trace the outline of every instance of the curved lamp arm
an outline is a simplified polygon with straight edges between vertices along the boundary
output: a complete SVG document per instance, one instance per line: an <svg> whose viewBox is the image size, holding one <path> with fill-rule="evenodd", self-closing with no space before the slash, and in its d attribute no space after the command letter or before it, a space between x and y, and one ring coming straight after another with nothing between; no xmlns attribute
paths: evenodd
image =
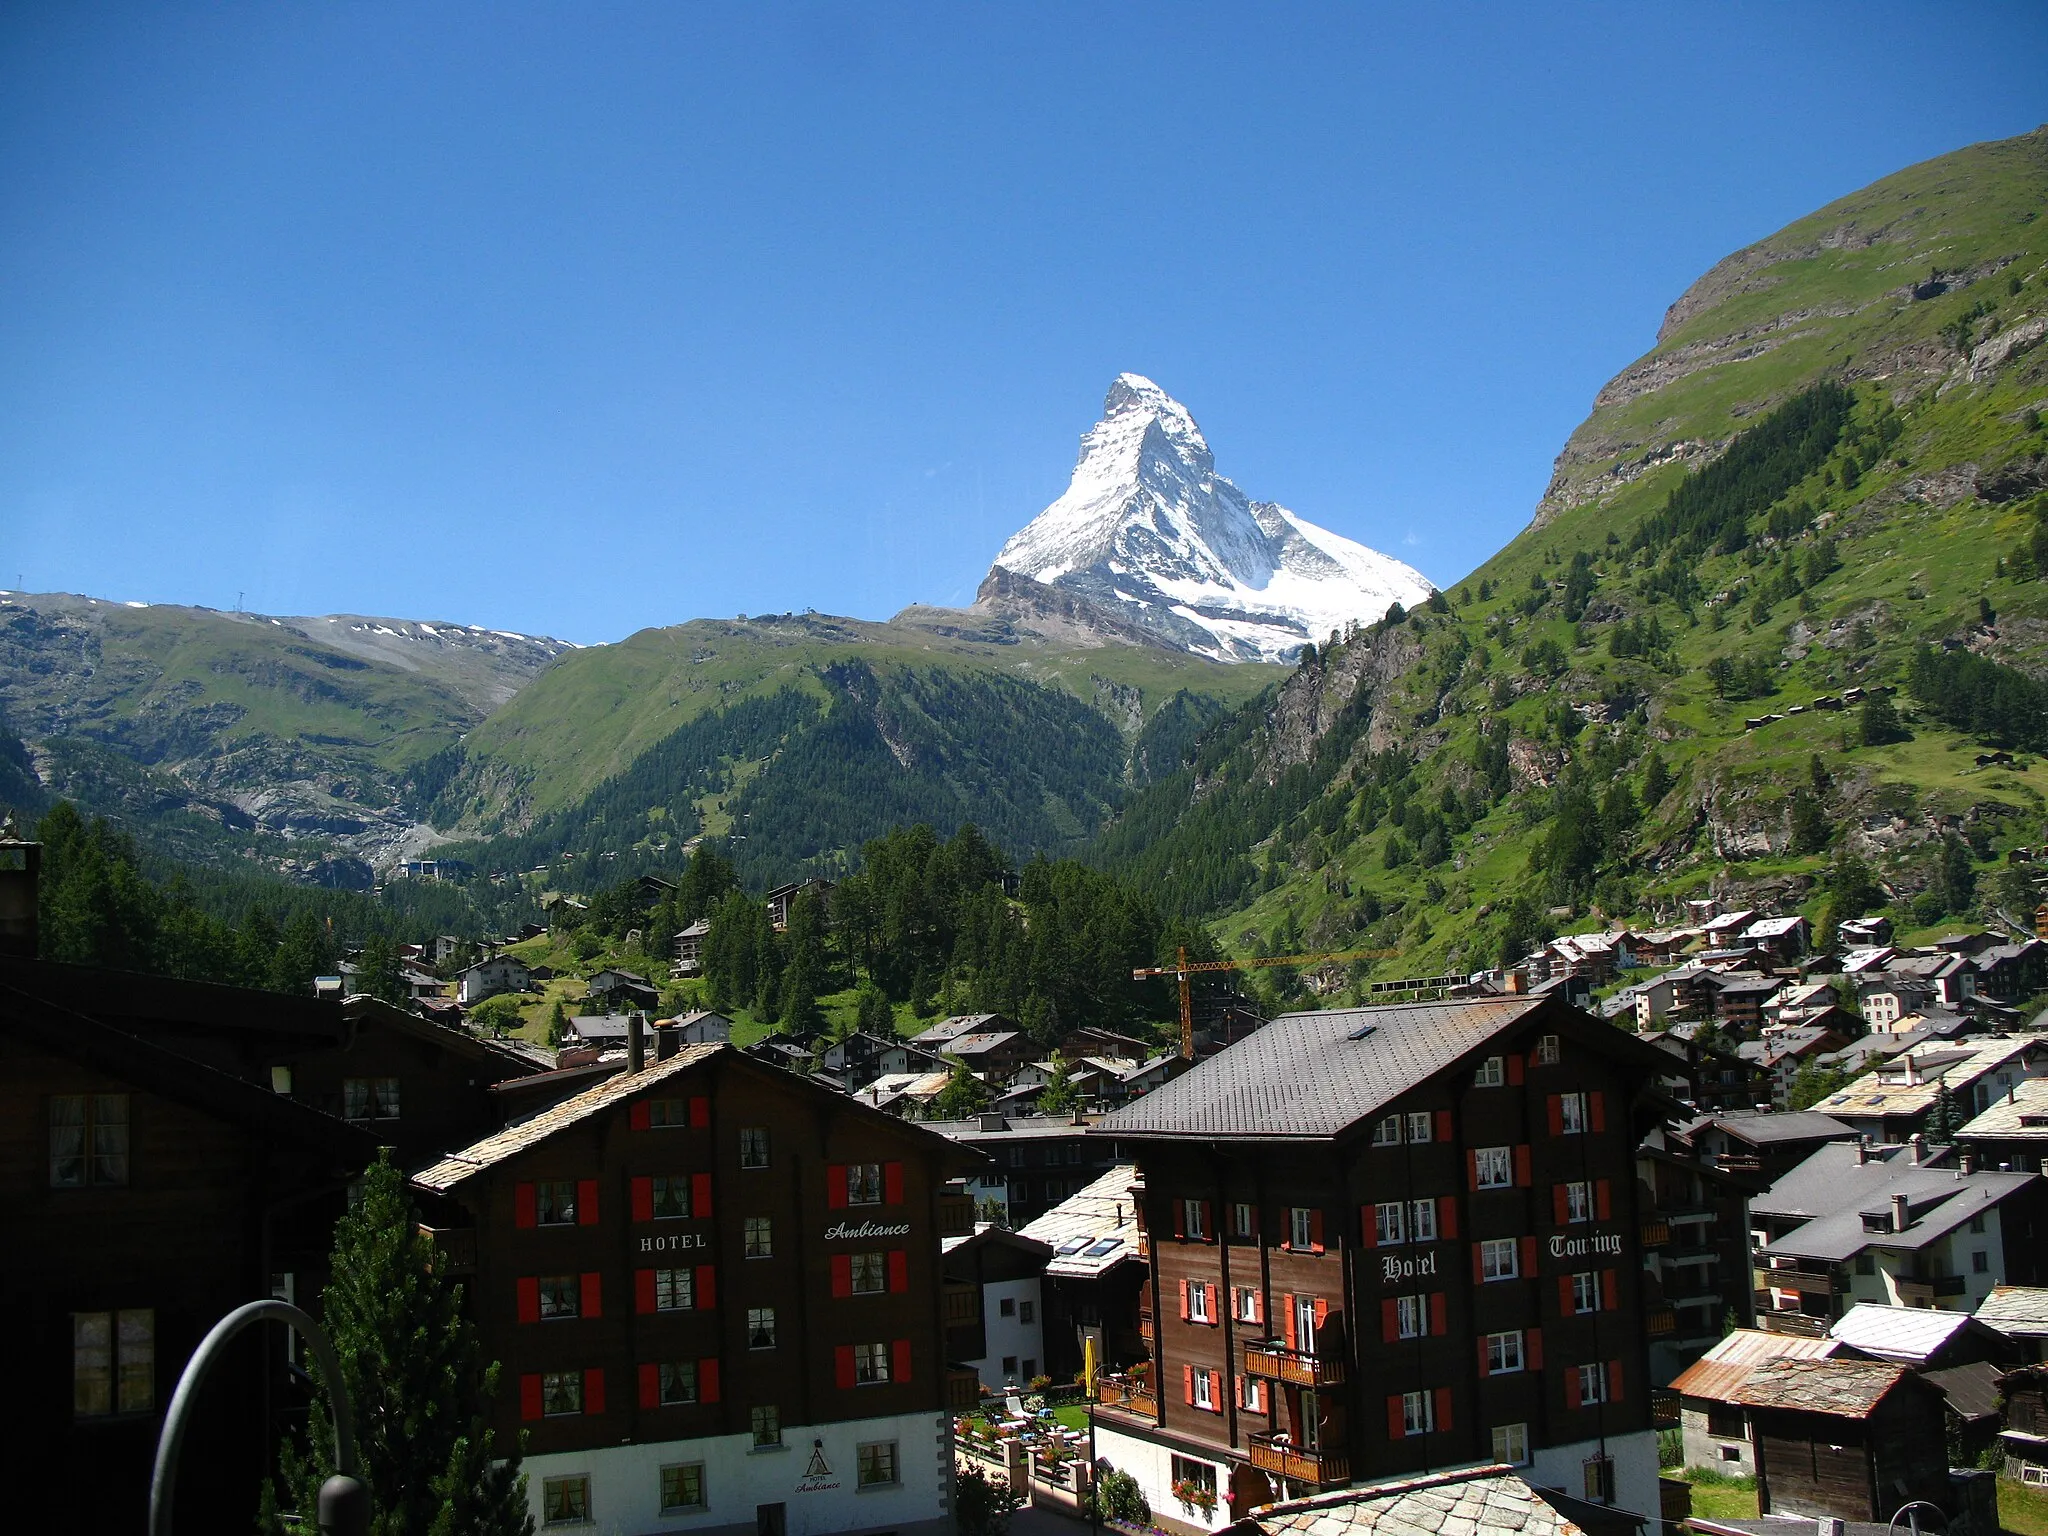
<svg viewBox="0 0 2048 1536"><path fill-rule="evenodd" d="M197 1347L184 1370L173 1395L159 1439L150 1492L149 1536L170 1536L177 1466L191 1406L208 1369L235 1336L252 1324L267 1319L279 1320L298 1332L312 1351L327 1387L334 1427L336 1474L321 1488L318 1527L323 1531L350 1532L368 1529L368 1491L356 1476L356 1449L352 1409L330 1341L316 1321L303 1311L280 1300L259 1300L242 1305L222 1318Z"/></svg>

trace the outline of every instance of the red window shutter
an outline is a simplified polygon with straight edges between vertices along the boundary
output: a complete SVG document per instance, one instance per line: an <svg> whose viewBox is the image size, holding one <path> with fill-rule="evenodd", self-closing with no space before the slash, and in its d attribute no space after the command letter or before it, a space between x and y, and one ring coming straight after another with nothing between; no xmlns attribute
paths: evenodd
<svg viewBox="0 0 2048 1536"><path fill-rule="evenodd" d="M1548 1129L1551 1137L1557 1137L1563 1134L1562 1094L1548 1094L1546 1098Z"/></svg>
<svg viewBox="0 0 2048 1536"><path fill-rule="evenodd" d="M1534 1236L1526 1235L1520 1239L1520 1274L1522 1278L1533 1279L1537 1277L1538 1269L1538 1258L1537 1241Z"/></svg>
<svg viewBox="0 0 2048 1536"><path fill-rule="evenodd" d="M712 1175L708 1173L692 1174L691 1187L691 1218L700 1220L709 1219L712 1214Z"/></svg>
<svg viewBox="0 0 2048 1536"><path fill-rule="evenodd" d="M911 1341L907 1338L894 1340L892 1346L892 1380L898 1383L909 1383L912 1379Z"/></svg>
<svg viewBox="0 0 2048 1536"><path fill-rule="evenodd" d="M1377 1247L1377 1232L1376 1207L1370 1203L1360 1207L1361 1231L1362 1245L1368 1248Z"/></svg>
<svg viewBox="0 0 2048 1536"><path fill-rule="evenodd" d="M1200 1203L1202 1228L1204 1235L1204 1240L1214 1240L1217 1233L1211 1202L1205 1200Z"/></svg>
<svg viewBox="0 0 2048 1536"><path fill-rule="evenodd" d="M1390 1439L1399 1440L1406 1437L1406 1420L1402 1396L1398 1394L1390 1394L1387 1399L1388 1434Z"/></svg>
<svg viewBox="0 0 2048 1536"><path fill-rule="evenodd" d="M1266 1320L1266 1310L1264 1292L1257 1290L1252 1290L1250 1297L1250 1321L1255 1323L1264 1324Z"/></svg>
<svg viewBox="0 0 2048 1536"><path fill-rule="evenodd" d="M1191 1364L1183 1364L1183 1388L1184 1402L1191 1407L1194 1403L1193 1382L1193 1368Z"/></svg>
<svg viewBox="0 0 2048 1536"><path fill-rule="evenodd" d="M599 1415L605 1413L605 1374L603 1368L589 1368L584 1371L584 1415Z"/></svg>
<svg viewBox="0 0 2048 1536"><path fill-rule="evenodd" d="M515 1187L515 1226L519 1228L534 1228L537 1224L537 1204L535 1186L532 1182L520 1182Z"/></svg>
<svg viewBox="0 0 2048 1536"><path fill-rule="evenodd" d="M1479 1170L1477 1149L1468 1152L1467 1158L1468 1188L1475 1192L1479 1189Z"/></svg>
<svg viewBox="0 0 2048 1536"><path fill-rule="evenodd" d="M1592 1131L1597 1133L1605 1131L1604 1094L1599 1091L1593 1091L1588 1094L1589 1106L1589 1122Z"/></svg>
<svg viewBox="0 0 2048 1536"><path fill-rule="evenodd" d="M1561 1315L1568 1316L1574 1315L1575 1311L1573 1300L1573 1284L1571 1275L1559 1275L1557 1278L1559 1294L1559 1308Z"/></svg>
<svg viewBox="0 0 2048 1536"><path fill-rule="evenodd" d="M1434 1428L1438 1433L1449 1431L1453 1426L1451 1390L1447 1387L1437 1387L1434 1393Z"/></svg>
<svg viewBox="0 0 2048 1536"><path fill-rule="evenodd" d="M629 1112L629 1121L631 1129L635 1131L643 1131L651 1128L651 1107L649 1101L640 1100L631 1104Z"/></svg>
<svg viewBox="0 0 2048 1536"><path fill-rule="evenodd" d="M1398 1303L1396 1298L1389 1297L1382 1300L1383 1342L1394 1342L1399 1338Z"/></svg>
<svg viewBox="0 0 2048 1536"><path fill-rule="evenodd" d="M517 1304L518 1318L521 1323L537 1323L539 1319L539 1290L537 1277L520 1277L517 1282Z"/></svg>
<svg viewBox="0 0 2048 1536"><path fill-rule="evenodd" d="M1438 1110L1435 1114L1435 1139L1440 1142L1449 1143L1454 1139L1452 1113L1447 1110Z"/></svg>
<svg viewBox="0 0 2048 1536"><path fill-rule="evenodd" d="M1310 1212L1310 1235L1312 1251L1319 1253L1325 1251L1324 1212L1319 1207Z"/></svg>
<svg viewBox="0 0 2048 1536"><path fill-rule="evenodd" d="M854 1346L850 1345L838 1345L835 1350L835 1374L836 1384L841 1390L853 1388L856 1384L856 1368Z"/></svg>
<svg viewBox="0 0 2048 1536"><path fill-rule="evenodd" d="M1505 1062L1507 1083L1511 1086L1522 1086L1524 1079L1524 1061L1520 1054L1510 1053Z"/></svg>
<svg viewBox="0 0 2048 1536"><path fill-rule="evenodd" d="M1439 1239L1455 1239L1458 1235L1457 1209L1454 1197L1442 1196L1437 1201L1438 1233Z"/></svg>
<svg viewBox="0 0 2048 1536"><path fill-rule="evenodd" d="M694 1279L694 1304L697 1309L709 1309L717 1306L717 1283L715 1265L696 1265Z"/></svg>
<svg viewBox="0 0 2048 1536"><path fill-rule="evenodd" d="M1623 1400L1623 1370L1621 1360L1607 1361L1608 1400L1617 1404Z"/></svg>
<svg viewBox="0 0 2048 1536"><path fill-rule="evenodd" d="M1190 1282L1184 1278L1179 1283L1178 1291L1179 1299L1179 1315L1182 1321L1189 1320L1191 1316L1190 1299Z"/></svg>
<svg viewBox="0 0 2048 1536"><path fill-rule="evenodd" d="M1320 1331L1327 1325L1328 1305L1326 1298L1316 1297L1313 1304L1316 1327Z"/></svg>
<svg viewBox="0 0 2048 1536"><path fill-rule="evenodd" d="M1473 1275L1474 1284L1484 1283L1483 1252L1481 1246L1475 1243L1471 1248Z"/></svg>
<svg viewBox="0 0 2048 1536"><path fill-rule="evenodd" d="M1489 1361L1489 1347L1486 1338L1482 1336L1477 1341L1477 1371L1480 1376L1484 1377L1490 1374Z"/></svg>
<svg viewBox="0 0 2048 1536"><path fill-rule="evenodd" d="M1245 1408L1245 1378L1241 1375L1234 1377L1234 1398L1236 1406L1241 1410Z"/></svg>
<svg viewBox="0 0 2048 1536"><path fill-rule="evenodd" d="M523 1420L539 1420L543 1415L542 1377L537 1373L521 1374L520 1382L521 1416Z"/></svg>
<svg viewBox="0 0 2048 1536"><path fill-rule="evenodd" d="M580 1277L580 1316L587 1318L598 1318L602 1316L602 1278L599 1272L583 1272Z"/></svg>
<svg viewBox="0 0 2048 1536"><path fill-rule="evenodd" d="M1600 1285L1603 1310L1616 1310L1618 1306L1618 1276L1615 1270L1606 1270L1601 1273Z"/></svg>
<svg viewBox="0 0 2048 1536"><path fill-rule="evenodd" d="M1530 1147L1525 1144L1516 1146L1514 1153L1516 1183L1518 1187L1529 1188L1532 1184Z"/></svg>
<svg viewBox="0 0 2048 1536"><path fill-rule="evenodd" d="M907 1250L889 1250L888 1259L888 1288L891 1293L907 1293L909 1289L908 1262Z"/></svg>
<svg viewBox="0 0 2048 1536"><path fill-rule="evenodd" d="M630 1182L631 1220L638 1222L650 1221L653 1217L652 1178L645 1176L634 1176Z"/></svg>
<svg viewBox="0 0 2048 1536"><path fill-rule="evenodd" d="M1178 1239L1184 1239L1186 1235L1185 1226L1185 1204L1182 1200L1176 1199L1171 1202L1173 1213L1173 1228L1174 1236Z"/></svg>
<svg viewBox="0 0 2048 1536"><path fill-rule="evenodd" d="M851 1296L851 1254L831 1254L830 1262L832 1294L836 1299Z"/></svg>
<svg viewBox="0 0 2048 1536"><path fill-rule="evenodd" d="M652 1314L656 1309L656 1288L655 1271L650 1268L635 1269L635 1311L640 1314Z"/></svg>
<svg viewBox="0 0 2048 1536"><path fill-rule="evenodd" d="M1291 1349L1297 1346L1297 1334L1295 1320L1294 1296L1290 1293L1283 1295L1283 1312L1282 1323L1284 1344Z"/></svg>
<svg viewBox="0 0 2048 1536"><path fill-rule="evenodd" d="M829 1163L826 1167L826 1195L828 1207L835 1209L844 1208L847 1204L847 1165Z"/></svg>
<svg viewBox="0 0 2048 1536"><path fill-rule="evenodd" d="M1447 1298L1445 1292L1431 1293L1430 1302L1430 1329L1432 1336L1447 1336Z"/></svg>
<svg viewBox="0 0 2048 1536"><path fill-rule="evenodd" d="M1582 1406L1582 1396L1579 1372L1575 1369L1568 1369L1564 1375L1565 1398L1567 1409L1577 1410Z"/></svg>
<svg viewBox="0 0 2048 1536"><path fill-rule="evenodd" d="M638 1367L638 1406L643 1409L653 1409L659 1406L659 1366L654 1363L641 1363Z"/></svg>
<svg viewBox="0 0 2048 1536"><path fill-rule="evenodd" d="M577 1191L577 1219L579 1225L597 1225L600 1218L599 1207L598 1180L578 1180Z"/></svg>
<svg viewBox="0 0 2048 1536"><path fill-rule="evenodd" d="M688 1115L690 1127L694 1129L704 1129L710 1126L710 1099L704 1096L694 1096L689 1099Z"/></svg>
<svg viewBox="0 0 2048 1536"><path fill-rule="evenodd" d="M895 1206L904 1203L903 1164L899 1161L884 1162L883 1168L884 1200L887 1205Z"/></svg>
<svg viewBox="0 0 2048 1536"><path fill-rule="evenodd" d="M1209 1397L1214 1411L1220 1412L1222 1399L1221 1386L1221 1372L1216 1370L1212 1370L1208 1373L1209 1379Z"/></svg>
<svg viewBox="0 0 2048 1536"><path fill-rule="evenodd" d="M1562 1183L1553 1185L1553 1210L1554 1220L1557 1225L1566 1225L1569 1215L1569 1199L1567 1186Z"/></svg>
<svg viewBox="0 0 2048 1536"><path fill-rule="evenodd" d="M1542 1369L1543 1363L1542 1337L1540 1328L1532 1327L1526 1331L1525 1346L1526 1367L1532 1371Z"/></svg>
<svg viewBox="0 0 2048 1536"><path fill-rule="evenodd" d="M720 1364L716 1358L705 1358L698 1361L698 1380L699 1402L706 1404L714 1404L720 1402Z"/></svg>
<svg viewBox="0 0 2048 1536"><path fill-rule="evenodd" d="M1597 1218L1603 1221L1611 1219L1611 1180L1599 1179L1595 1185Z"/></svg>

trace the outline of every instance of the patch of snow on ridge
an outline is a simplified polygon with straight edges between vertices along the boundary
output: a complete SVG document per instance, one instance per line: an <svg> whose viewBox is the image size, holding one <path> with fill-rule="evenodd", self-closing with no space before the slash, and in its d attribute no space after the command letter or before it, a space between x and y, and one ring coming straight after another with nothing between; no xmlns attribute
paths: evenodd
<svg viewBox="0 0 2048 1536"><path fill-rule="evenodd" d="M1085 435L1068 490L1002 546L994 565L1089 597L1176 646L1223 660L1281 660L1353 622L1376 621L1394 601L1413 607L1435 590L1425 577L1404 563L1309 522L1275 503L1253 501L1215 470L1211 449L1189 411L1148 378L1125 372L1110 386L1101 420Z"/></svg>

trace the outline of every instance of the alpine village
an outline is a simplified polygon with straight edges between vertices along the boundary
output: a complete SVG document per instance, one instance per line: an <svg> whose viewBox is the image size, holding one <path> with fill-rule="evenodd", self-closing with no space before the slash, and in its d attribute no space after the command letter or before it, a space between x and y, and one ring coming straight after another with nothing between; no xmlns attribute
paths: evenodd
<svg viewBox="0 0 2048 1536"><path fill-rule="evenodd" d="M1114 380L1068 495L1005 545L973 605L867 622L810 612L695 621L598 647L395 618L290 618L9 591L0 601L0 1284L17 1319L0 1422L10 1531L141 1533L172 1401L214 1327L246 1303L285 1302L323 1332L252 1326L209 1348L167 1488L191 1529L344 1530L335 1475L370 1478L394 1530L516 1531L988 1534L1036 1513L1124 1532L1834 1533L2048 1531L2048 259L2048 129L1901 170L1730 256L1697 279L1567 442L1527 530L1449 588L1223 481L1190 410L1139 374ZM1331 575L1321 611L1157 601L1133 527L1164 509L1195 531L1229 521Z"/></svg>

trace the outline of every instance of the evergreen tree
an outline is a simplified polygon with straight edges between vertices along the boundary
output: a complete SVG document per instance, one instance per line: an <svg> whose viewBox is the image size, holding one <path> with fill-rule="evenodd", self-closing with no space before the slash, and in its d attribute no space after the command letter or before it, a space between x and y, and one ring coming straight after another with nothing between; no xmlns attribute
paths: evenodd
<svg viewBox="0 0 2048 1536"><path fill-rule="evenodd" d="M300 909L286 924L270 968L269 986L278 992L310 996L315 977L332 974L335 960L325 927L311 909Z"/></svg>
<svg viewBox="0 0 2048 1536"><path fill-rule="evenodd" d="M933 1100L933 1111L938 1118L948 1120L964 1119L984 1109L991 1100L987 1087L970 1073L964 1063L955 1061L947 1084Z"/></svg>
<svg viewBox="0 0 2048 1536"><path fill-rule="evenodd" d="M1941 1145L1952 1144L1965 1119L1948 1085L1944 1082L1939 1086L1926 1123L1926 1137L1930 1143Z"/></svg>
<svg viewBox="0 0 2048 1536"><path fill-rule="evenodd" d="M1655 809L1669 793L1672 787L1672 780L1669 770L1660 753L1653 751L1649 756L1645 766L1642 791L1642 803L1645 808Z"/></svg>
<svg viewBox="0 0 2048 1536"><path fill-rule="evenodd" d="M364 943L358 961L359 973L356 979L356 990L403 1007L409 1000L396 943L386 934L372 934Z"/></svg>
<svg viewBox="0 0 2048 1536"><path fill-rule="evenodd" d="M1043 1115L1061 1115L1070 1113L1081 1106L1081 1097L1073 1081L1069 1065L1062 1053L1055 1052L1052 1058L1052 1075L1037 1099L1037 1107Z"/></svg>
<svg viewBox="0 0 2048 1536"><path fill-rule="evenodd" d="M1880 693L1873 693L1866 698L1862 707L1859 724L1861 744L1867 748L1905 741L1911 739L1889 697Z"/></svg>
<svg viewBox="0 0 2048 1536"><path fill-rule="evenodd" d="M1816 853L1825 847L1831 834L1831 828L1824 810L1815 796L1803 789L1796 789L1790 799L1790 847L1795 854Z"/></svg>
<svg viewBox="0 0 2048 1536"><path fill-rule="evenodd" d="M550 1048L560 1049L566 1041L568 1034L568 1022L563 1001L558 997L553 1004L548 1021L546 1043Z"/></svg>
<svg viewBox="0 0 2048 1536"><path fill-rule="evenodd" d="M892 1008L885 994L872 981L862 982L857 994L855 1028L887 1039L895 1035L895 1028Z"/></svg>
<svg viewBox="0 0 2048 1536"><path fill-rule="evenodd" d="M931 976L927 968L919 967L913 980L910 993L910 1003L913 1014L919 1018L927 1018L932 1016L935 1006Z"/></svg>
<svg viewBox="0 0 2048 1536"><path fill-rule="evenodd" d="M805 889L793 900L783 946L787 957L781 980L781 1024L799 1038L814 1032L823 1021L816 1002L825 980L824 915L817 895Z"/></svg>
<svg viewBox="0 0 2048 1536"><path fill-rule="evenodd" d="M1945 910L1951 914L1963 914L1970 911L1974 900L1976 880L1969 848L1958 838L1950 837L1945 841L1942 852L1937 885Z"/></svg>
<svg viewBox="0 0 2048 1536"><path fill-rule="evenodd" d="M532 1536L518 1446L497 1447L489 1412L499 1385L499 1365L483 1362L474 1326L464 1315L461 1287L447 1279L435 1241L420 1230L402 1176L385 1152L365 1174L360 1197L337 1226L330 1281L321 1297L321 1312L353 1410L361 1475L370 1492L373 1536ZM264 1488L260 1528L277 1536L309 1530L321 1483L332 1474L333 1439L324 1392L316 1396L303 1440L289 1436L282 1447L280 1478Z"/></svg>

